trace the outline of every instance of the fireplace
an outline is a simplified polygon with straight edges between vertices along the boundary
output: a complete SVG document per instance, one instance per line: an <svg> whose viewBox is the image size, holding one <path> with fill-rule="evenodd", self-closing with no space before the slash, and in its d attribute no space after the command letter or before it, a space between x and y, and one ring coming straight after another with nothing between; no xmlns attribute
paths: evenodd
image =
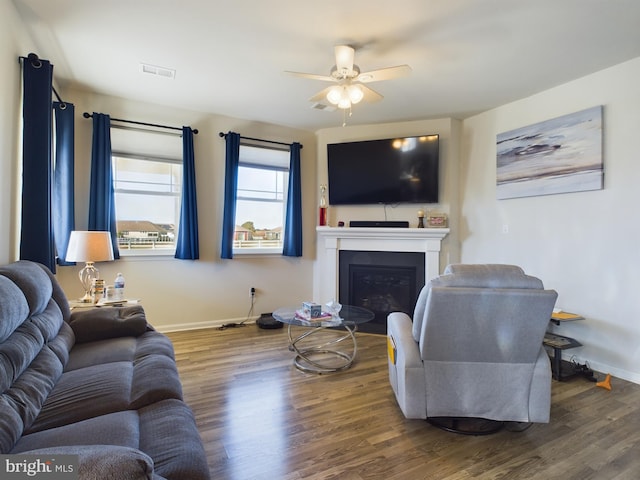
<svg viewBox="0 0 640 480"><path fill-rule="evenodd" d="M400 310L412 313L416 298L424 284L441 273L439 258L442 240L449 234L449 228L381 228L331 227L317 226L317 259L314 269L314 279L313 296L315 302L323 304L334 299L344 304L365 305L357 300L359 296L371 306L375 304L377 310L379 304L386 302L396 310L397 305L405 305ZM350 299L341 292L340 287L345 281L340 278L340 257L347 256L349 251L356 254L356 259L353 263L359 265L352 276L362 283L382 284L387 291L393 291L391 298L384 299L379 291L375 290L366 294L357 286L354 299ZM371 324L383 334L386 327L386 310L390 307L384 307ZM406 293L400 294L396 287L410 281L405 278L414 275L409 269L417 267L415 286L408 289ZM391 261L384 260L378 254L410 253L409 260L398 260L399 257L391 256ZM365 325L359 325L359 330L367 331ZM371 270L375 267L381 271L377 273ZM369 256L369 260L362 260L365 256ZM383 327L379 327L381 320Z"/></svg>
<svg viewBox="0 0 640 480"><path fill-rule="evenodd" d="M424 253L420 252L355 251L345 250L339 252L339 303L364 307L374 312L375 318L370 322L359 326L360 331L371 333L386 334L386 320L389 313L395 311L403 311L411 316L418 295L425 282L425 262Z"/></svg>

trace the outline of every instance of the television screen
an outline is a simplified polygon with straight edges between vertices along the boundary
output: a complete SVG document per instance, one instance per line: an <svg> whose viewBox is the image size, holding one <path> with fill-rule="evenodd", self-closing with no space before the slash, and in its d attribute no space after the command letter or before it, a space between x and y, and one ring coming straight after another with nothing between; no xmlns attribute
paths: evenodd
<svg viewBox="0 0 640 480"><path fill-rule="evenodd" d="M419 136L331 144L327 144L329 203L333 205L418 203L438 203L439 142L439 135Z"/></svg>

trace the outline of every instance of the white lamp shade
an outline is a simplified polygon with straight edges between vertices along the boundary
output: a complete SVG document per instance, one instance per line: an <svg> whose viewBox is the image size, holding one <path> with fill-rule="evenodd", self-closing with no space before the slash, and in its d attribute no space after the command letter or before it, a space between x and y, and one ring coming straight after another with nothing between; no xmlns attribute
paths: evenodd
<svg viewBox="0 0 640 480"><path fill-rule="evenodd" d="M331 88L327 94L327 98L329 102L335 105L337 105L339 102L342 96L342 87L339 86L335 86Z"/></svg>
<svg viewBox="0 0 640 480"><path fill-rule="evenodd" d="M110 232L104 231L72 231L70 237L65 259L69 262L92 262L109 261L114 260L112 242Z"/></svg>
<svg viewBox="0 0 640 480"><path fill-rule="evenodd" d="M343 109L349 109L351 106L351 102L348 96L343 96L338 103L338 108Z"/></svg>
<svg viewBox="0 0 640 480"><path fill-rule="evenodd" d="M360 102L363 98L364 97L364 93L359 85L350 85L348 88L348 93L351 103L356 104Z"/></svg>

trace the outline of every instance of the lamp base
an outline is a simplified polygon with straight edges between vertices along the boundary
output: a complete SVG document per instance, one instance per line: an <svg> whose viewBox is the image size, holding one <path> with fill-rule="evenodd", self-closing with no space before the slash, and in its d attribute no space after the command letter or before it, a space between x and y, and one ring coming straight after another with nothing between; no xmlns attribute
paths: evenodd
<svg viewBox="0 0 640 480"><path fill-rule="evenodd" d="M93 299L89 292L86 292L84 296L77 301L80 303L93 303Z"/></svg>
<svg viewBox="0 0 640 480"><path fill-rule="evenodd" d="M92 291L93 283L95 279L99 278L99 271L94 265L94 261L87 261L82 269L78 272L79 279L83 287L85 294L79 301L82 303L93 303L94 299L92 295Z"/></svg>

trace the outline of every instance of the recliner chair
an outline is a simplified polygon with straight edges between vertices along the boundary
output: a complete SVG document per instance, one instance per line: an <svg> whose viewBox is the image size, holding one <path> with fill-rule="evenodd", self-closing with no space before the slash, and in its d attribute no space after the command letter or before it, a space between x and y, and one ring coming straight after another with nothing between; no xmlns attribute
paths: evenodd
<svg viewBox="0 0 640 480"><path fill-rule="evenodd" d="M446 267L444 274L430 281L422 290L417 301L412 321L405 313L393 312L388 315L387 324L389 351L389 379L399 405L405 417L422 419L455 418L474 418L514 422L548 422L550 413L551 370L550 362L542 343L558 293L544 288L540 279L527 275L518 266L490 264L486 265L454 264Z"/></svg>

